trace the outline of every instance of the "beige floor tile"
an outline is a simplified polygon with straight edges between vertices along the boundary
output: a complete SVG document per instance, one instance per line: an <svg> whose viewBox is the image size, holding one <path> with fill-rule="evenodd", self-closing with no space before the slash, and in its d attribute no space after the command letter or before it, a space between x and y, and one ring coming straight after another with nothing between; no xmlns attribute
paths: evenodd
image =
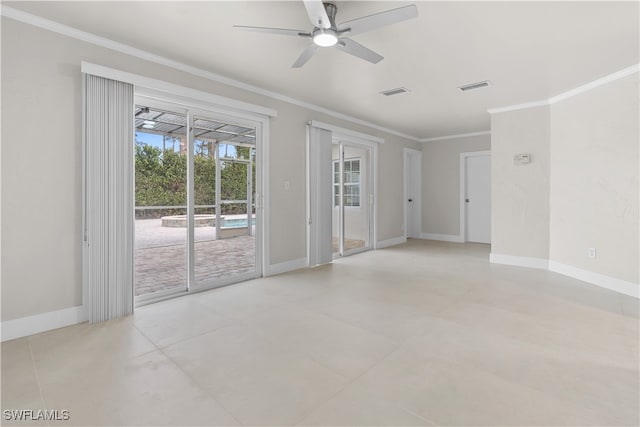
<svg viewBox="0 0 640 427"><path fill-rule="evenodd" d="M500 425L529 425L548 426L563 425L571 413L568 408L545 394L521 385L509 382L489 373L469 367L438 359L430 359L405 352L378 365L354 383L373 391L382 399L393 403L437 425L457 426Z"/></svg>
<svg viewBox="0 0 640 427"><path fill-rule="evenodd" d="M294 285L282 286L274 283L273 280L259 279L258 280L220 288L205 292L197 295L198 303L210 310L214 311L223 315L227 318L235 321L243 319L284 304L299 297L304 297L295 294ZM309 291L308 286L304 290Z"/></svg>
<svg viewBox="0 0 640 427"><path fill-rule="evenodd" d="M21 338L2 343L0 348L1 368L1 390L2 410L27 409L44 409L41 398L39 384L34 365L29 344L29 338Z"/></svg>
<svg viewBox="0 0 640 427"><path fill-rule="evenodd" d="M313 408L328 399L347 384L347 379L314 361L292 342L285 340L278 341L272 336L266 336L258 330L246 325L234 325L178 343L165 349L166 354L180 366L243 424L248 425L287 425L294 424Z"/></svg>
<svg viewBox="0 0 640 427"><path fill-rule="evenodd" d="M22 400L18 403L12 404L7 408L3 405L3 410L0 425L5 426L47 426L51 425L50 419L40 411L50 410L52 409L45 406L41 398L37 399L32 401ZM52 418L56 416L55 413L50 413ZM58 416L63 417L62 413L58 412ZM5 414L5 410L11 411Z"/></svg>
<svg viewBox="0 0 640 427"><path fill-rule="evenodd" d="M268 370L271 366L286 362L287 357L300 357L301 353L291 346L286 348L282 345L275 345L272 340L249 327L242 325L232 325L165 347L162 351L187 373L201 386L213 388L248 372L253 371Z"/></svg>
<svg viewBox="0 0 640 427"><path fill-rule="evenodd" d="M316 311L374 333L379 334L396 341L401 342L412 336L421 334L429 328L429 317L418 310L399 304L379 301L369 295L350 292L323 294L310 300L300 303L308 309Z"/></svg>
<svg viewBox="0 0 640 427"><path fill-rule="evenodd" d="M222 327L231 324L232 320L213 308L205 306L199 299L199 293L188 296L141 307L136 310L133 316L135 325L142 333L158 347L163 347Z"/></svg>
<svg viewBox="0 0 640 427"><path fill-rule="evenodd" d="M2 344L2 406L29 409L71 409L74 425L293 425L495 425L590 426L639 424L638 301L552 272L490 264L488 245L435 242L411 239L406 244L336 260L332 264L230 286L136 309L135 316L95 325L82 324Z"/></svg>
<svg viewBox="0 0 640 427"><path fill-rule="evenodd" d="M314 408L333 396L347 384L346 380L310 359L303 357L284 358L267 369L251 370L209 390L214 397L244 425L294 425Z"/></svg>
<svg viewBox="0 0 640 427"><path fill-rule="evenodd" d="M621 309L623 314L631 318L635 318L636 320L640 319L640 300L632 297L622 296L621 295L620 300Z"/></svg>
<svg viewBox="0 0 640 427"><path fill-rule="evenodd" d="M29 338L33 353L35 365L41 387L48 386L52 384L63 384L78 376L82 376L94 370L97 361L107 361L116 364L155 350L155 346L133 326L133 318L130 316L125 318L94 324L85 323L55 330L33 336Z"/></svg>
<svg viewBox="0 0 640 427"><path fill-rule="evenodd" d="M540 346L551 348L573 355L579 354L602 363L632 368L634 364L633 355L630 350L627 338L617 330L609 328L605 325L592 328L577 327L571 322L553 321L543 315L527 315L510 310L509 307L497 307L465 302L461 302L457 305L442 312L438 316L464 325L471 326L487 331Z"/></svg>
<svg viewBox="0 0 640 427"><path fill-rule="evenodd" d="M353 385L349 386L332 398L314 410L297 425L306 426L430 426L434 424L415 415L359 385Z"/></svg>
<svg viewBox="0 0 640 427"><path fill-rule="evenodd" d="M322 365L347 378L355 378L364 372L399 346L395 341L335 319L323 314L310 312L290 305L286 305L246 320L244 324L253 329L263 337L271 339L275 345L285 348L291 348L309 357Z"/></svg>
<svg viewBox="0 0 640 427"><path fill-rule="evenodd" d="M121 425L125 426L142 425L236 425L237 421L213 399L201 389L171 361L159 352L153 352L122 362L104 362L97 358L93 372L67 379L64 383L48 385L42 389L47 407L69 409L71 418L69 423L60 422L60 425Z"/></svg>
<svg viewBox="0 0 640 427"><path fill-rule="evenodd" d="M592 360L582 354L573 354L551 347L534 345L523 341L489 333L478 328L453 325L449 322L434 322L431 331L423 336L411 338L401 349L413 353L418 361L421 357L426 360L431 357L456 364L468 369L491 374L507 382L530 388L580 411L589 411L597 407L602 414L608 414L609 418L594 418L599 421L620 422L628 421L634 424L640 411L639 380L638 369L615 366Z"/></svg>

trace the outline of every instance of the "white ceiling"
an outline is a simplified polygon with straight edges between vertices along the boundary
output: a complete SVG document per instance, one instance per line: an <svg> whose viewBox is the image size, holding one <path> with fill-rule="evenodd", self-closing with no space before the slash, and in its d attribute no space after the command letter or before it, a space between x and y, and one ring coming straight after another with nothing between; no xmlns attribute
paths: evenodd
<svg viewBox="0 0 640 427"><path fill-rule="evenodd" d="M3 4L166 57L421 138L426 138L488 130L490 125L487 109L541 100L638 63L639 59L639 2L414 2L338 1L337 23L413 3L418 5L418 18L353 38L384 56L384 61L374 65L334 49L322 49L301 69L292 69L291 65L308 43L306 39L239 31L232 28L233 24L278 27L310 30L310 25L302 1L150 2L28 2L3 3ZM459 85L490 79L494 86L467 93L457 91ZM383 97L378 92L399 86L408 87L412 92L391 97Z"/></svg>

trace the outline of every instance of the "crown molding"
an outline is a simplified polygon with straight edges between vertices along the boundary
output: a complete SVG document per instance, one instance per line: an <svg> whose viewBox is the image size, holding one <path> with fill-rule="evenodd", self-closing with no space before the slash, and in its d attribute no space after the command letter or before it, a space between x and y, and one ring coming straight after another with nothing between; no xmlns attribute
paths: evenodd
<svg viewBox="0 0 640 427"><path fill-rule="evenodd" d="M539 107L551 105L548 99L547 100L543 100L530 102L509 106L490 109L486 110L489 114L493 114L511 111Z"/></svg>
<svg viewBox="0 0 640 427"><path fill-rule="evenodd" d="M582 93L586 92L598 87L615 81L636 73L640 72L640 64L636 64L588 83L558 95L549 98L549 103L552 104Z"/></svg>
<svg viewBox="0 0 640 427"><path fill-rule="evenodd" d="M420 139L420 142L432 142L437 141L454 139L470 137L476 136L487 135L491 134L491 130L487 130L483 131L473 132L469 133L455 134L443 136L427 138Z"/></svg>
<svg viewBox="0 0 640 427"><path fill-rule="evenodd" d="M501 113L504 112L550 105L551 105L579 94L584 93L603 85L610 83L638 72L640 71L640 64L636 64L618 71L595 80L570 90L551 97L547 99L509 106L490 109L487 110L489 114Z"/></svg>
<svg viewBox="0 0 640 427"><path fill-rule="evenodd" d="M420 138L364 120L272 91L183 63L90 33L35 15L2 4L0 8L0 15L24 23L105 48L193 75L273 99L306 108L336 118L420 143Z"/></svg>

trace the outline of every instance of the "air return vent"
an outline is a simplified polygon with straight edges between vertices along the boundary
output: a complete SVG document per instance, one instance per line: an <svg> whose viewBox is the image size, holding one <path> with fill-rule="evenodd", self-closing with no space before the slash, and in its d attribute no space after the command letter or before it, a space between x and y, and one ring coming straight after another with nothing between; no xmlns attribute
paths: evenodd
<svg viewBox="0 0 640 427"><path fill-rule="evenodd" d="M459 90L463 92L482 88L487 87L491 85L491 82L487 80L488 81L483 81L465 85L458 87Z"/></svg>
<svg viewBox="0 0 640 427"><path fill-rule="evenodd" d="M396 88L380 92L382 94L386 96L391 96L403 93L409 92L409 90L407 88L403 87L398 87L400 88Z"/></svg>

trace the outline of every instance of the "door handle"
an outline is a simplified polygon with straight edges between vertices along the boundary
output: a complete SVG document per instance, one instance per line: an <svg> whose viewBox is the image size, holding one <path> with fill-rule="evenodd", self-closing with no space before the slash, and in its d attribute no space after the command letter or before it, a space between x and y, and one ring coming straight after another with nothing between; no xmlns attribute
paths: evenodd
<svg viewBox="0 0 640 427"><path fill-rule="evenodd" d="M412 202L413 200L412 199L408 199L408 202Z"/></svg>
<svg viewBox="0 0 640 427"><path fill-rule="evenodd" d="M465 198L465 202L468 203L471 201L467 198L466 200Z"/></svg>

